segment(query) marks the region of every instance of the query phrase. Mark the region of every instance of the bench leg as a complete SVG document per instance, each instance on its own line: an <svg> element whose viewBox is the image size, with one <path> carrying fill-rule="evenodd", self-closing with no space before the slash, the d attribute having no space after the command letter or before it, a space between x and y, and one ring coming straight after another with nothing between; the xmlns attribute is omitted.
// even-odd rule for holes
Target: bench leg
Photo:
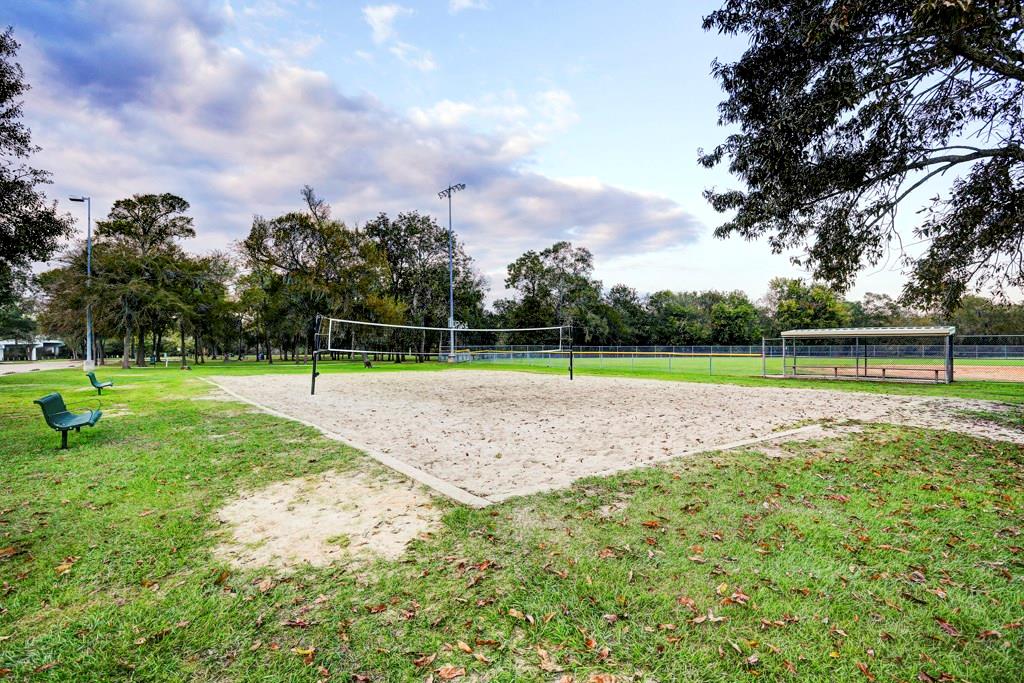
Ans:
<svg viewBox="0 0 1024 683"><path fill-rule="evenodd" d="M67 442L67 435L68 433L66 429L61 432L61 449L68 449Z"/></svg>
<svg viewBox="0 0 1024 683"><path fill-rule="evenodd" d="M97 391L98 395L101 395L102 393L102 388L97 387Z"/></svg>

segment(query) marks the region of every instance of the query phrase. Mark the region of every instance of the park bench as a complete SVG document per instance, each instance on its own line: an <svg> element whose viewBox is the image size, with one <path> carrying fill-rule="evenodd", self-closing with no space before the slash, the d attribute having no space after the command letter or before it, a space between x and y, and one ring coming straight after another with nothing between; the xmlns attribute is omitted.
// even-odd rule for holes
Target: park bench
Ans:
<svg viewBox="0 0 1024 683"><path fill-rule="evenodd" d="M69 411L66 406L62 397L59 393L52 393L33 401L41 407L45 421L51 428L61 433L61 449L67 449L67 433L72 429L79 431L82 426L94 426L99 420L102 414L101 410L89 410L84 413L76 414Z"/></svg>
<svg viewBox="0 0 1024 683"><path fill-rule="evenodd" d="M908 366L874 366L869 369L863 367L844 365L792 365L793 375L819 376L826 373L814 372L801 373L797 370L831 370L834 378L847 377L891 379L896 378L901 378L901 373L918 372L926 374L931 373L937 383L940 378L940 374L945 374L945 367L931 367L927 368Z"/></svg>
<svg viewBox="0 0 1024 683"><path fill-rule="evenodd" d="M91 372L86 373L89 379L91 384L97 391L100 396L102 393L103 388L113 387L113 381L107 381L101 382L97 380L95 373L90 371Z"/></svg>

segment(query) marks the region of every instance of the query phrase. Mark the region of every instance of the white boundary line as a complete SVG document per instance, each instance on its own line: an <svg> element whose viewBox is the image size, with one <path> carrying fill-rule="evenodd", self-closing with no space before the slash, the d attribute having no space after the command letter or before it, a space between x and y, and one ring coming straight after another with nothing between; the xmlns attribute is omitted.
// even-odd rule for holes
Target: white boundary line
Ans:
<svg viewBox="0 0 1024 683"><path fill-rule="evenodd" d="M220 389L238 400L258 408L262 411L271 415L296 422L314 428L330 439L341 442L359 450L383 465L402 474L448 498L474 508L481 508L494 504L494 500L477 496L448 482L386 454L378 453L315 423L278 411L246 397L208 378L197 378Z"/></svg>

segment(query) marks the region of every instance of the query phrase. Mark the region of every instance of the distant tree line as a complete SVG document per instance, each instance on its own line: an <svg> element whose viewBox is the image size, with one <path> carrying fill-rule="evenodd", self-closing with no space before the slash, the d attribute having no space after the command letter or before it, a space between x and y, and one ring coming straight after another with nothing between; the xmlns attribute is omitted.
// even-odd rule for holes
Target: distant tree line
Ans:
<svg viewBox="0 0 1024 683"><path fill-rule="evenodd" d="M74 242L59 256L59 266L36 276L36 295L0 309L0 336L28 337L36 331L63 339L76 356L84 352L86 307L92 305L95 333L94 355L100 363L119 355L121 366L146 365L155 354L179 355L182 366L219 357L225 359L257 354L267 362L306 360L312 350L316 315L407 325L445 327L448 314L448 233L433 218L412 212L392 217L382 213L362 226L351 227L331 216L330 207L309 187L304 187L302 209L271 218L255 216L248 234L230 253L191 254L181 245L196 235L187 200L174 195L138 195L116 201L107 217L96 222L91 283L86 280L85 243ZM787 328L954 323L965 333L1005 334L1024 331L1024 305L1002 305L981 297L967 297L952 316L912 310L885 294L867 294L862 301L846 301L827 286L798 279L774 278L762 299L753 302L743 291L657 291L646 295L622 283L607 288L595 278L591 251L562 240L541 251L527 251L508 265L505 283L508 295L486 308L487 284L458 238L453 242L456 319L463 326L508 328L572 325L577 345L752 345ZM394 344L429 353L427 336L405 336ZM531 343L535 339L526 334L506 339L509 343Z"/></svg>

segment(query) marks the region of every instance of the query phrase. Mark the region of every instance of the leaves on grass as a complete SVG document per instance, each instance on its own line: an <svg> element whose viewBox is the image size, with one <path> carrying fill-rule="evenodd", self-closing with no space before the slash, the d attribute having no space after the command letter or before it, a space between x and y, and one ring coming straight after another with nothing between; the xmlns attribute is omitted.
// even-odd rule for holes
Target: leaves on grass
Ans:
<svg viewBox="0 0 1024 683"><path fill-rule="evenodd" d="M451 665L446 665L439 668L436 673L441 679L446 681L461 677L465 675L466 671L464 667L459 667Z"/></svg>
<svg viewBox="0 0 1024 683"><path fill-rule="evenodd" d="M868 666L864 663L860 662L856 662L857 667L866 678L868 681L873 683L877 679L870 671Z"/></svg>
<svg viewBox="0 0 1024 683"><path fill-rule="evenodd" d="M551 673L560 672L564 669L555 662L547 651L538 645L536 648L537 653L540 660L540 666L541 670Z"/></svg>
<svg viewBox="0 0 1024 683"><path fill-rule="evenodd" d="M719 623L727 620L727 617L713 615L713 611L709 609L706 615L703 614L698 616L691 620L691 623L695 624L710 623Z"/></svg>
<svg viewBox="0 0 1024 683"><path fill-rule="evenodd" d="M436 658L436 653L432 654L424 655L417 658L413 660L413 665L420 668L429 666L433 663Z"/></svg>
<svg viewBox="0 0 1024 683"><path fill-rule="evenodd" d="M55 567L55 573L59 576L67 575L80 557L74 556L66 556L62 562Z"/></svg>
<svg viewBox="0 0 1024 683"><path fill-rule="evenodd" d="M960 636L960 632L958 629L948 622L939 617L935 617L935 620L939 626L944 632L950 636L955 638Z"/></svg>

